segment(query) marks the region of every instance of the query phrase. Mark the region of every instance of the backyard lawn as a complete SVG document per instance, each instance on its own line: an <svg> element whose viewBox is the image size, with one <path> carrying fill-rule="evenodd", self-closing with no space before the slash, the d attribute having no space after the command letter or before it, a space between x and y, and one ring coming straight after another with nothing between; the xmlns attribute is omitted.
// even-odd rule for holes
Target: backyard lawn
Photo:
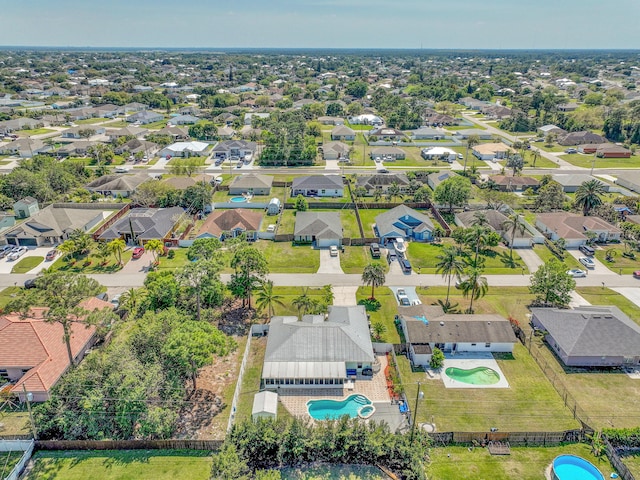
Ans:
<svg viewBox="0 0 640 480"><path fill-rule="evenodd" d="M40 256L33 256L29 257L23 258L16 263L13 267L11 273L23 274L28 272L39 265L44 261L44 257Z"/></svg>
<svg viewBox="0 0 640 480"><path fill-rule="evenodd" d="M363 228L365 237L374 237L373 225L375 224L375 217L382 213L386 212L386 209L373 209L359 208L359 213Z"/></svg>
<svg viewBox="0 0 640 480"><path fill-rule="evenodd" d="M564 454L572 454L582 457L594 464L603 474L606 479L613 470L605 456L597 458L592 455L590 446L586 444L567 444L562 446L546 447L512 447L510 455L491 456L486 448L475 448L471 450L464 446L454 447L432 448L429 453L431 462L426 470L428 478L432 480L510 480L514 479L523 480L537 480L545 478L545 470L556 456Z"/></svg>
<svg viewBox="0 0 640 480"><path fill-rule="evenodd" d="M640 453L636 453L634 454L632 453L627 455L623 455L623 462L629 469L635 478L640 478Z"/></svg>
<svg viewBox="0 0 640 480"><path fill-rule="evenodd" d="M67 451L63 452L47 451L38 451L33 457L35 464L26 480L82 480L90 478L105 480L153 480L173 480L179 478L187 478L191 480L210 479L212 462L210 452L169 450L132 450L128 451Z"/></svg>
<svg viewBox="0 0 640 480"><path fill-rule="evenodd" d="M360 465L315 465L311 466L286 468L281 471L282 480L325 480L334 479L345 480L349 479L368 480L384 480L389 477L385 475L376 467Z"/></svg>
<svg viewBox="0 0 640 480"><path fill-rule="evenodd" d="M277 235L286 235L288 234L293 235L295 227L295 218L296 210L282 210L277 230Z"/></svg>
<svg viewBox="0 0 640 480"><path fill-rule="evenodd" d="M341 223L343 228L343 238L361 238L360 232L356 217L355 210L347 209L341 209L340 212Z"/></svg>
<svg viewBox="0 0 640 480"><path fill-rule="evenodd" d="M384 258L376 259L372 258L369 247L365 246L346 246L340 256L341 267L346 274L354 273L359 274L363 271L364 267L370 263L380 263L387 273L389 269L389 264Z"/></svg>

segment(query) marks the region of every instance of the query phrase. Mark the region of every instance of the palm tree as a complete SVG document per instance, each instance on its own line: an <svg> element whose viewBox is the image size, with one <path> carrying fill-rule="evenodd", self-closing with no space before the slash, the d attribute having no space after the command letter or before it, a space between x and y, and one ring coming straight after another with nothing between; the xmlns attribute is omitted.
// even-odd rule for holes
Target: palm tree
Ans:
<svg viewBox="0 0 640 480"><path fill-rule="evenodd" d="M325 305L332 305L334 301L334 294L331 285L324 285L322 288L322 299Z"/></svg>
<svg viewBox="0 0 640 480"><path fill-rule="evenodd" d="M154 264L157 264L158 262L159 255L164 252L164 246L161 240L157 239L153 239L146 242L145 246L145 250L152 252L154 259Z"/></svg>
<svg viewBox="0 0 640 480"><path fill-rule="evenodd" d="M100 259L102 260L101 264L104 264L103 265L107 263L107 257L108 257L110 253L108 249L108 244L104 242L97 242L96 250L94 255Z"/></svg>
<svg viewBox="0 0 640 480"><path fill-rule="evenodd" d="M389 187L387 191L386 197L388 201L393 202L394 198L398 198L402 200L404 196L401 192L400 188L396 182L393 182Z"/></svg>
<svg viewBox="0 0 640 480"><path fill-rule="evenodd" d="M379 287L385 284L385 273L382 264L378 263L369 263L364 269L362 275L362 280L365 285L371 285L371 299L375 298L374 295L375 287Z"/></svg>
<svg viewBox="0 0 640 480"><path fill-rule="evenodd" d="M435 258L440 261L436 264L436 273L440 274L445 278L447 278L448 284L446 299L446 304L448 305L449 301L451 281L453 277L459 278L464 271L465 264L458 255L458 249L449 245L443 247L441 255L436 256Z"/></svg>
<svg viewBox="0 0 640 480"><path fill-rule="evenodd" d="M284 307L284 303L282 301L283 296L276 294L273 290L273 281L269 280L262 283L260 287L257 291L257 295L255 305L261 312L266 307L268 310L269 319L274 315L274 305L278 305Z"/></svg>
<svg viewBox="0 0 640 480"><path fill-rule="evenodd" d="M505 230L510 231L510 258L513 263L513 246L515 238L516 233L518 232L522 235L526 231L526 227L524 222L520 214L513 212L502 224L502 228Z"/></svg>
<svg viewBox="0 0 640 480"><path fill-rule="evenodd" d="M583 211L583 216L588 216L591 210L603 203L600 195L605 194L605 187L603 183L595 179L593 180L589 180L581 184L576 191L575 196L575 202L576 206L581 207Z"/></svg>
<svg viewBox="0 0 640 480"><path fill-rule="evenodd" d="M122 239L115 239L107 243L108 251L113 254L118 264L118 265L122 265L122 255L126 248L126 242Z"/></svg>
<svg viewBox="0 0 640 480"><path fill-rule="evenodd" d="M485 295L488 290L488 285L487 278L482 275L484 271L484 262L481 258L479 261L470 261L466 270L467 277L464 282L462 282L461 287L464 298L470 296L470 305L467 313L473 313L473 301Z"/></svg>
<svg viewBox="0 0 640 480"><path fill-rule="evenodd" d="M298 316L299 318L309 310L313 305L313 300L308 294L308 288L304 288L303 294L293 299L292 305L298 309Z"/></svg>
<svg viewBox="0 0 640 480"><path fill-rule="evenodd" d="M123 293L122 294L120 300L119 309L135 314L139 308L146 298L147 292L145 288L131 288Z"/></svg>
<svg viewBox="0 0 640 480"><path fill-rule="evenodd" d="M372 326L374 334L375 339L379 341L381 340L382 336L387 330L386 326L381 322L374 322Z"/></svg>
<svg viewBox="0 0 640 480"><path fill-rule="evenodd" d="M474 245L474 262L478 261L479 252L482 245L486 244L489 235L491 231L488 227L481 225L475 225L470 227L467 233L466 232L465 244L470 245Z"/></svg>
<svg viewBox="0 0 640 480"><path fill-rule="evenodd" d="M67 240L60 244L57 248L57 249L60 253L62 258L65 258L72 255L76 252L76 246L73 240Z"/></svg>
<svg viewBox="0 0 640 480"><path fill-rule="evenodd" d="M537 160L540 156L540 153L538 149L532 149L531 152L532 163L532 167L535 168Z"/></svg>
<svg viewBox="0 0 640 480"><path fill-rule="evenodd" d="M464 173L466 172L468 155L469 154L469 150L480 143L480 138L476 135L470 135L467 139L466 145L466 149L464 165L463 172Z"/></svg>

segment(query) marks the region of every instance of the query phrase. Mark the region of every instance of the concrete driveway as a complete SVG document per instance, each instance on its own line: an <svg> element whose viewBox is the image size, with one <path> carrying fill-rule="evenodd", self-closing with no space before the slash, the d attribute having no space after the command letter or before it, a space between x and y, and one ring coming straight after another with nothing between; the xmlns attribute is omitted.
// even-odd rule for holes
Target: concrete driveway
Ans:
<svg viewBox="0 0 640 480"><path fill-rule="evenodd" d="M608 275L617 276L617 274L609 269L594 256L590 258L592 258L595 264L595 269L589 269L583 265L582 268L588 272L587 275L589 276L593 274L598 275ZM586 257L581 251L577 250L567 250L567 252L571 254L577 261L581 257Z"/></svg>
<svg viewBox="0 0 640 480"><path fill-rule="evenodd" d="M640 288L634 287L617 287L611 289L619 293L625 297L636 305L640 307Z"/></svg>
<svg viewBox="0 0 640 480"><path fill-rule="evenodd" d="M417 305L422 304L421 300L416 292L416 287L412 286L400 286L398 287L389 287L392 291L397 304L399 305L398 297L397 296L397 292L400 288L404 289L407 296L409 300L412 305Z"/></svg>
<svg viewBox="0 0 640 480"><path fill-rule="evenodd" d="M341 306L352 306L357 304L356 297L356 293L359 287L357 286L333 286L332 289L334 296L334 300L333 304Z"/></svg>
<svg viewBox="0 0 640 480"><path fill-rule="evenodd" d="M532 248L523 248L519 249L514 249L520 256L523 261L527 267L530 273L534 273L544 263Z"/></svg>
<svg viewBox="0 0 640 480"><path fill-rule="evenodd" d="M7 274L11 273L13 267L21 260L28 257L38 256L45 257L47 252L53 248L51 247L29 247L30 249L17 260L9 261L6 257L0 260L0 274ZM44 261L36 267L27 273L32 274L39 273L43 269L48 267L52 262L46 262Z"/></svg>
<svg viewBox="0 0 640 480"><path fill-rule="evenodd" d="M324 274L342 274L344 273L341 267L340 262L340 251L337 257L331 257L329 248L320 249L320 266L317 273Z"/></svg>
<svg viewBox="0 0 640 480"><path fill-rule="evenodd" d="M153 262L154 258L152 253L145 251L143 255L138 259L131 259L117 274L121 274L148 273L149 267Z"/></svg>

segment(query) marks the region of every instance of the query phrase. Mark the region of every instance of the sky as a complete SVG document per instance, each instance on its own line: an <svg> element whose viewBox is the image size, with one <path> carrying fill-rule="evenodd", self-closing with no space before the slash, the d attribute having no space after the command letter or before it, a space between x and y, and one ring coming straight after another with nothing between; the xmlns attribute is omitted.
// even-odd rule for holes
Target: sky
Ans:
<svg viewBox="0 0 640 480"><path fill-rule="evenodd" d="M5 2L0 9L0 46L21 46L192 48L400 48L474 49L640 49L640 0L482 0L230 0L73 0L14 0Z"/></svg>

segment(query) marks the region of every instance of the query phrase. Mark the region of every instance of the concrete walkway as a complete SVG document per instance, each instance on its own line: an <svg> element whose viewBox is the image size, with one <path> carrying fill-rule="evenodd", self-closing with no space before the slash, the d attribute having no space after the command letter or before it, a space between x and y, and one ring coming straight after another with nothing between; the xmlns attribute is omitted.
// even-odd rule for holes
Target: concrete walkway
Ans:
<svg viewBox="0 0 640 480"><path fill-rule="evenodd" d="M352 306L357 304L356 293L359 287L357 286L333 286L332 289L334 296L334 300L333 304L341 306Z"/></svg>
<svg viewBox="0 0 640 480"><path fill-rule="evenodd" d="M519 255L527 267L530 273L534 273L544 263L533 249L534 248L525 248L521 249L516 249L516 251Z"/></svg>
<svg viewBox="0 0 640 480"><path fill-rule="evenodd" d="M636 305L640 307L640 288L634 287L616 287L611 289L619 293L632 302Z"/></svg>
<svg viewBox="0 0 640 480"><path fill-rule="evenodd" d="M583 306L589 306L592 304L589 302L575 291L572 291L570 295L571 295L571 300L569 304L570 308L575 308Z"/></svg>

